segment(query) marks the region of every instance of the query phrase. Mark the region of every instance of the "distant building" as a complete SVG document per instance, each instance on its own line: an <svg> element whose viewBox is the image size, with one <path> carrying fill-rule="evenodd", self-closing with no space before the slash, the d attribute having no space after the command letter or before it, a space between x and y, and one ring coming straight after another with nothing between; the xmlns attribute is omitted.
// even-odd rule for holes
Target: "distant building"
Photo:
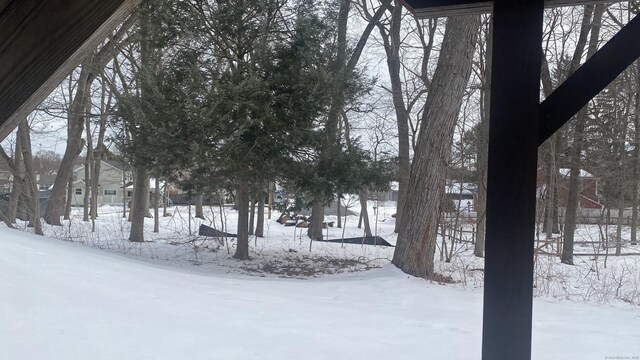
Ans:
<svg viewBox="0 0 640 360"><path fill-rule="evenodd" d="M131 197L132 188L127 190L125 185L131 185L131 176L130 172L124 170L124 165L120 162L108 160L101 160L101 165L99 177L98 205L111 204L121 204L125 201L129 201ZM80 164L74 169L73 176L73 191L72 206L81 206L83 203L85 188L85 175L84 177L85 168L84 164Z"/></svg>
<svg viewBox="0 0 640 360"><path fill-rule="evenodd" d="M598 195L598 179L588 172L584 170L580 170L579 179L579 186L578 207L582 209L601 209L603 208ZM569 187L570 169L566 168L560 168L557 179L558 189L558 204L559 208L566 209L568 201ZM539 167L537 174L537 195L540 200L546 192L545 170Z"/></svg>

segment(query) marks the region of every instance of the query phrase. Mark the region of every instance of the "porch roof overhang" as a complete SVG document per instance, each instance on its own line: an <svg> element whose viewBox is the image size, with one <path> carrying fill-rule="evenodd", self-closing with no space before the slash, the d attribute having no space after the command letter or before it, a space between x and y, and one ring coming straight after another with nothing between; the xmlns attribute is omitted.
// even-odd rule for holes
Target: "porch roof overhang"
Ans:
<svg viewBox="0 0 640 360"><path fill-rule="evenodd" d="M139 0L0 0L0 69L0 140L4 139L15 127L19 121L23 119L43 101L81 61L83 57L101 41L129 15Z"/></svg>

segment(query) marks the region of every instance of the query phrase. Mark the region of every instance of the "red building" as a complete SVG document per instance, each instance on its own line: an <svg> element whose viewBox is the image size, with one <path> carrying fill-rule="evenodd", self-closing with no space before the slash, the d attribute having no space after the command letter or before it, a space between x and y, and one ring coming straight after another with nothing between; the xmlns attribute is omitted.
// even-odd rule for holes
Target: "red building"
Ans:
<svg viewBox="0 0 640 360"><path fill-rule="evenodd" d="M579 185L580 187L578 203L579 208L588 209L602 209L603 205L600 203L598 193L598 179L585 170L581 170L579 177ZM561 208L566 208L568 200L569 186L570 169L566 168L560 168L556 178L558 186L559 206ZM537 190L538 198L541 198L546 192L545 169L541 168L538 168L537 177Z"/></svg>

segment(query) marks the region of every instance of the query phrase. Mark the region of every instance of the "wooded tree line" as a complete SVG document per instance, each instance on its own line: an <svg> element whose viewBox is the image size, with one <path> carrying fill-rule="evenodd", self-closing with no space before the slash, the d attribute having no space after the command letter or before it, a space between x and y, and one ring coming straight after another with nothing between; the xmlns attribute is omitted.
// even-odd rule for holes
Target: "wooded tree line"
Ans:
<svg viewBox="0 0 640 360"><path fill-rule="evenodd" d="M202 197L227 192L235 195L239 217L235 258L249 259L249 233L263 236L264 210L264 198L275 181L295 193L300 203L312 209L309 238L321 239L324 207L345 194L357 194L363 206L370 193L388 188L391 179L399 183L396 219L397 244L393 263L404 271L422 277L433 277L437 231L444 208L444 190L447 180L475 182L478 187L476 256L483 256L491 57L491 19L490 15L417 20L396 0L189 0L183 1L147 0L98 48L88 56L40 111L65 115L67 126L67 141L43 219L50 225L61 225L70 212L74 163L83 161L85 185L83 204L85 221L95 220L101 159L117 157L132 168L134 189L128 216L132 224L129 241L144 241L144 221L153 207L157 232L160 205L159 180L178 184L196 199L196 216L202 216ZM587 170L601 180L600 197L607 209L633 208L631 241L636 241L640 152L636 144L640 143L640 65L634 65L540 148L539 163L545 174L541 205L543 232L549 235L564 229L562 261L571 265L580 187L579 170ZM547 96L637 12L636 2L551 9L546 12L541 97ZM8 214L2 214L7 224L15 223L18 204L23 204L37 233L42 233L35 176L38 171L31 150L27 118L18 130L11 151L1 151L14 180ZM559 210L560 168L571 168L566 210ZM154 196L150 196L150 178L156 179ZM622 223L619 216L617 240L620 244ZM376 65L377 53L387 62ZM255 211L258 227L252 224Z"/></svg>

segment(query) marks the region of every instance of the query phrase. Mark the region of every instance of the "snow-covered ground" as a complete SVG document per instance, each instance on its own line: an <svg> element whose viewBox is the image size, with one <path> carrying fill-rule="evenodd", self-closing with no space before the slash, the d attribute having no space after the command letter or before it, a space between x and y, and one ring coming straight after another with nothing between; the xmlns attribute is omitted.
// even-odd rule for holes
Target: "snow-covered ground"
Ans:
<svg viewBox="0 0 640 360"><path fill-rule="evenodd" d="M251 240L253 260L242 262L231 259L233 242L223 245L189 234L187 208L171 208L172 216L161 219L161 232L151 233L153 219L148 219L150 243L132 244L127 241L128 225L116 208L103 207L94 234L77 212L64 227L45 227L45 232L69 243L0 227L0 359L476 359L480 357L482 293L481 263L461 247L451 263L437 262L437 268L460 282L452 285L441 285L410 277L388 265L393 248L313 242L293 228L266 221L267 237ZM610 258L606 269L601 267L603 261L580 257L577 267L558 266L556 258L542 256L538 258L536 291L540 296L534 301L534 359L640 359L640 310L624 302L626 297L637 295L639 270L637 257ZM371 224L387 240L394 244L392 207L379 204L378 221ZM191 229L195 233L200 222L220 228L219 209L209 209L206 220L192 220ZM361 230L356 228L357 216L348 217L344 236L362 236ZM234 232L235 213L227 208L224 213L229 231ZM328 228L329 238L341 238L343 229ZM602 295L613 290L618 295Z"/></svg>

